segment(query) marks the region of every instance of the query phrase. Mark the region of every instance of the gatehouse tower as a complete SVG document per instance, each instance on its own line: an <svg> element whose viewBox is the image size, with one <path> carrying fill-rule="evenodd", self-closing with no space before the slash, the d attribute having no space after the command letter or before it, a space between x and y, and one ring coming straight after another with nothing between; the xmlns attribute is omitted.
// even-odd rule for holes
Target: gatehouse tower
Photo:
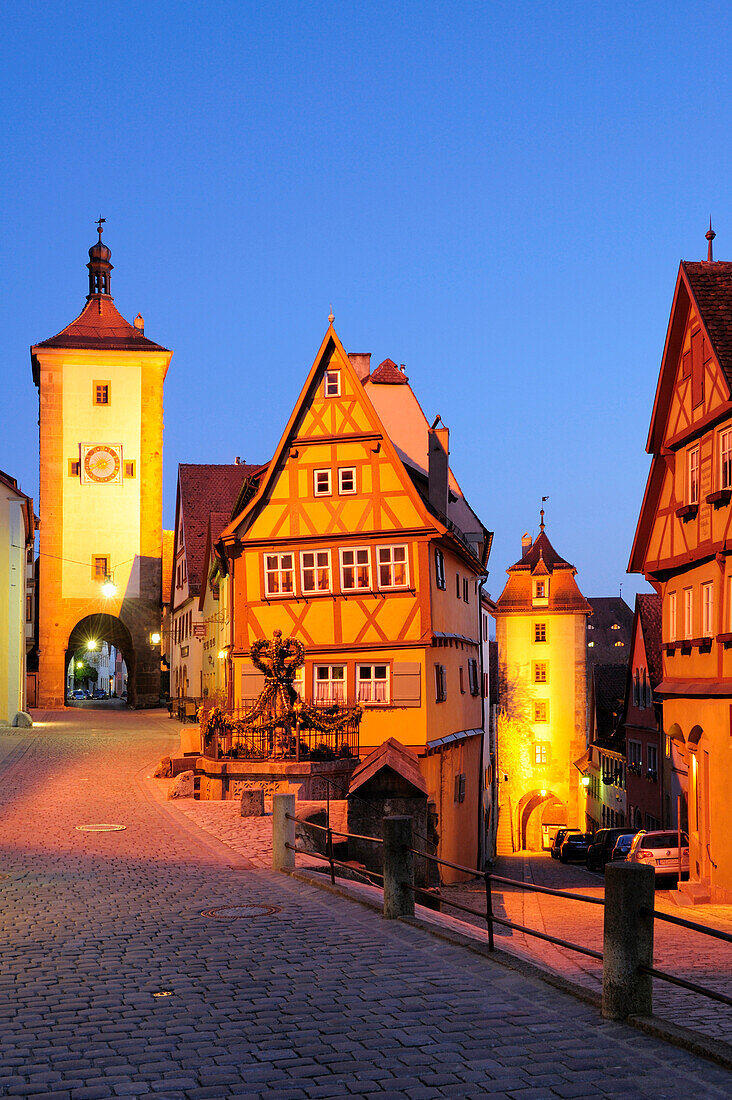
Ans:
<svg viewBox="0 0 732 1100"><path fill-rule="evenodd" d="M89 250L89 287L85 305L79 316L58 334L31 347L33 377L39 393L40 468L39 707L63 706L66 668L72 656L91 642L107 642L120 650L128 668L128 703L137 706L158 705L160 688L163 384L173 352L147 338L140 314L131 325L119 314L111 294L111 251L102 240L102 218L98 222L98 239Z"/></svg>

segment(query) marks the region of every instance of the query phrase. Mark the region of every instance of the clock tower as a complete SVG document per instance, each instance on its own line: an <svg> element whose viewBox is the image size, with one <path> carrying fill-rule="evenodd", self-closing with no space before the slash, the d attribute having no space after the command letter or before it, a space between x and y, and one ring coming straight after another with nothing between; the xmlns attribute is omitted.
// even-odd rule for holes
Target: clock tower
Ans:
<svg viewBox="0 0 732 1100"><path fill-rule="evenodd" d="M137 706L158 705L160 690L160 643L153 644L150 637L161 630L161 589L163 385L172 352L146 338L141 315L131 325L119 314L110 292L111 251L102 240L102 222L100 218L97 241L89 250L89 292L81 314L57 335L31 347L32 375L39 392L40 465L39 707L63 706L67 664L75 651L106 641L120 650L128 668L128 703Z"/></svg>

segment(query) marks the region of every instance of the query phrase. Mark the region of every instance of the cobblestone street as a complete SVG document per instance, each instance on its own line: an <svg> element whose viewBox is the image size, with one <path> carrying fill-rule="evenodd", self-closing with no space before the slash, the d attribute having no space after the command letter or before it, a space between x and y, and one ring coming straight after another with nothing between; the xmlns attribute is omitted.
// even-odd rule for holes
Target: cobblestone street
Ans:
<svg viewBox="0 0 732 1100"><path fill-rule="evenodd" d="M727 1097L731 1076L715 1065L623 1025L603 1022L595 1010L553 989L400 922L385 922L373 911L267 869L266 817L256 844L224 844L217 832L236 831L230 809L203 810L164 803L149 776L159 757L177 746L177 727L161 712L87 710L37 714L34 730L0 735L0 878L3 960L0 978L0 1095L66 1100L148 1096L210 1100L232 1097L292 1098L362 1096L424 1098L450 1096L539 1100L544 1097ZM252 918L220 919L203 915L210 909L237 904L261 907ZM80 831L79 825L124 825L118 832ZM219 828L195 823L204 814L219 814Z"/></svg>

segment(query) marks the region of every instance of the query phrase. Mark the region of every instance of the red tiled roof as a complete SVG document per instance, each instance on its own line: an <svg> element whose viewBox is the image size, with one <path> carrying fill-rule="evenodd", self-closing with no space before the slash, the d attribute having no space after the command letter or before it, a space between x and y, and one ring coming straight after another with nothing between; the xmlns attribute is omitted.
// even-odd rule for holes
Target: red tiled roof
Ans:
<svg viewBox="0 0 732 1100"><path fill-rule="evenodd" d="M164 351L168 350L150 340L124 319L117 309L111 297L95 296L89 298L80 315L58 334L36 345L40 348L105 349L152 351Z"/></svg>
<svg viewBox="0 0 732 1100"><path fill-rule="evenodd" d="M510 570L527 569L534 570L541 556L548 571L552 572L555 568L564 568L573 569L574 567L558 555L546 535L545 531L541 531L539 535L532 545L525 550L521 559L512 566Z"/></svg>
<svg viewBox="0 0 732 1100"><path fill-rule="evenodd" d="M225 516L219 533L231 518L231 513L246 478L262 468L258 465L234 464L180 464L179 469L179 483L180 507L183 517L189 592L191 596L198 596L200 592L210 515Z"/></svg>
<svg viewBox="0 0 732 1100"><path fill-rule="evenodd" d="M400 370L393 361L387 358L372 372L369 378L370 382L375 384L396 385L401 385L408 384L408 378L405 373Z"/></svg>
<svg viewBox="0 0 732 1100"><path fill-rule="evenodd" d="M707 330L720 366L732 385L732 262L696 262L682 261L683 268Z"/></svg>
<svg viewBox="0 0 732 1100"><path fill-rule="evenodd" d="M655 593L637 594L637 605L641 623L651 686L654 690L662 679L662 601L661 596Z"/></svg>
<svg viewBox="0 0 732 1100"><path fill-rule="evenodd" d="M427 794L426 782L420 770L416 754L394 738L390 737L367 756L353 773L349 786L349 794L354 793L382 768L389 767L423 793Z"/></svg>

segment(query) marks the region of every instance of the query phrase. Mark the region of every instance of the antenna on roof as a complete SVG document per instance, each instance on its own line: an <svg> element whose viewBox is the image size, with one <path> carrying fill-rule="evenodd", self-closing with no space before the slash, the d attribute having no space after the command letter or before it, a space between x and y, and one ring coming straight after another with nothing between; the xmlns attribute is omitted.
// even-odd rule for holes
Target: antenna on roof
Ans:
<svg viewBox="0 0 732 1100"><path fill-rule="evenodd" d="M716 235L712 228L711 215L710 217L709 228L705 236L708 242L708 249L707 262L713 262L713 258L712 243Z"/></svg>
<svg viewBox="0 0 732 1100"><path fill-rule="evenodd" d="M619 594L621 600L622 598L622 582L620 582L619 587Z"/></svg>
<svg viewBox="0 0 732 1100"><path fill-rule="evenodd" d="M543 533L545 526L544 521L544 517L545 511L543 507L540 510L540 529ZM542 496L542 506L544 502L548 501L549 497L547 496Z"/></svg>

